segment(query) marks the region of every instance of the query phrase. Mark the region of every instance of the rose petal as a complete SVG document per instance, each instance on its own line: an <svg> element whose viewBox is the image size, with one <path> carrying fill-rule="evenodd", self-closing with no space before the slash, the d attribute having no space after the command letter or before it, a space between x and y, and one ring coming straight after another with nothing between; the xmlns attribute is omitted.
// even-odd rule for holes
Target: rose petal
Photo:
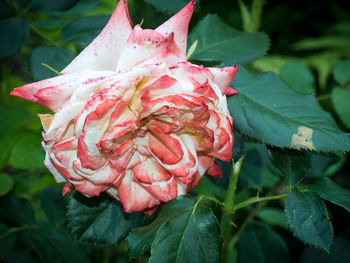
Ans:
<svg viewBox="0 0 350 263"><path fill-rule="evenodd" d="M168 36L164 36L156 31L148 29L143 30L139 25L136 25L129 37L124 48L117 66L117 71L125 71L130 70L138 64L150 59L154 62L153 58L158 54L163 51L170 54L180 55L180 50L174 40L174 34L169 34Z"/></svg>
<svg viewBox="0 0 350 263"><path fill-rule="evenodd" d="M61 72L65 74L68 73L78 72L84 69L107 70L115 70L117 64L122 52L123 47L131 32L132 28L127 5L127 1L120 0L116 8L107 24L99 35L95 38L93 42L91 43Z"/></svg>
<svg viewBox="0 0 350 263"><path fill-rule="evenodd" d="M142 162L138 165L133 168L134 178L135 176L137 180L142 183L152 185L150 184L156 183L161 181L165 182L172 178L172 175L169 173L159 164L154 159L148 158L146 160Z"/></svg>
<svg viewBox="0 0 350 263"><path fill-rule="evenodd" d="M155 182L151 184L148 184L140 183L141 186L154 196L160 200L164 202L166 202L178 196L178 190L177 192L178 184L175 178L176 177L171 177L168 181L163 181Z"/></svg>
<svg viewBox="0 0 350 263"><path fill-rule="evenodd" d="M119 197L122 204L125 212L130 213L136 211L142 211L147 209L152 208L160 202L159 200L152 195L137 183L133 181L132 176L132 171L128 170L126 174L117 190L118 190Z"/></svg>
<svg viewBox="0 0 350 263"><path fill-rule="evenodd" d="M212 165L207 171L206 173L209 175L211 175L218 178L222 177L222 172L219 166L216 162L215 160Z"/></svg>
<svg viewBox="0 0 350 263"><path fill-rule="evenodd" d="M212 81L217 84L224 95L232 95L236 94L233 89L230 89L229 85L230 85L237 71L237 67L238 66L234 65L232 67L216 68L209 68L209 69L212 73L214 76L214 80Z"/></svg>
<svg viewBox="0 0 350 263"><path fill-rule="evenodd" d="M161 162L169 165L178 163L182 158L183 156L183 152L181 146L181 145L178 140L174 138L170 135L159 133L155 133L157 134L149 134L149 147L151 151L154 155L158 157ZM157 132L154 128L152 132Z"/></svg>
<svg viewBox="0 0 350 263"><path fill-rule="evenodd" d="M160 33L164 36L166 36L172 33L173 32L175 37L175 41L179 47L181 51L181 56L184 60L186 57L187 37L189 22L193 13L195 2L194 0L192 0L192 1L176 14L157 28L154 30Z"/></svg>

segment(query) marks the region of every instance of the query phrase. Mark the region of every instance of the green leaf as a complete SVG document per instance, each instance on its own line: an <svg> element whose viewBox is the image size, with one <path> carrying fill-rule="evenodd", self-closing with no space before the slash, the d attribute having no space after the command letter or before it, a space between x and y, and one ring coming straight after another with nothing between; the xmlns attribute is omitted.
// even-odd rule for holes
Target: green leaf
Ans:
<svg viewBox="0 0 350 263"><path fill-rule="evenodd" d="M232 64L237 63L242 64L251 62L265 55L269 47L269 40L266 34L262 33L247 33L241 32L230 27L226 24L216 15L207 15L203 20L196 25L189 37L188 43L191 44L198 40L198 44L196 49L193 53L191 57L192 60L208 61L220 61Z"/></svg>
<svg viewBox="0 0 350 263"><path fill-rule="evenodd" d="M198 184L194 189L197 193L210 196L214 196L222 200L224 200L226 195L226 189L217 185L209 179L209 175L207 175L202 177Z"/></svg>
<svg viewBox="0 0 350 263"><path fill-rule="evenodd" d="M96 8L99 4L100 0L78 0L75 5L70 8L71 9L61 11L57 10L53 10L49 9L45 10L45 12L52 16L61 16L65 17L70 16L84 15L90 11Z"/></svg>
<svg viewBox="0 0 350 263"><path fill-rule="evenodd" d="M331 155L325 155L327 154L313 152L311 158L311 167L308 173L308 177L319 177L330 176L336 173L343 165L346 159L344 154L343 153L339 153Z"/></svg>
<svg viewBox="0 0 350 263"><path fill-rule="evenodd" d="M273 164L278 168L282 175L287 179L287 183L290 188L301 182L306 176L311 166L311 153L307 152L302 152L294 150L284 150L275 148L270 150L270 157Z"/></svg>
<svg viewBox="0 0 350 263"><path fill-rule="evenodd" d="M108 21L109 17L110 16L98 15L97 16L83 17L75 21L63 29L61 37L63 42L72 44L72 43L77 45L83 47L87 46L102 30Z"/></svg>
<svg viewBox="0 0 350 263"><path fill-rule="evenodd" d="M350 242L340 237L334 239L334 241L330 249L330 250L329 254L321 250L314 248L305 248L302 253L300 260L300 263L316 263L314 262L321 263L345 263L349 261L350 255Z"/></svg>
<svg viewBox="0 0 350 263"><path fill-rule="evenodd" d="M13 180L11 176L5 173L0 173L0 196L2 196L9 192L12 188L14 184Z"/></svg>
<svg viewBox="0 0 350 263"><path fill-rule="evenodd" d="M77 1L78 0L57 0L53 1L41 0L40 2L39 0L40 9L56 10L60 10L63 11L72 8Z"/></svg>
<svg viewBox="0 0 350 263"><path fill-rule="evenodd" d="M349 105L350 97L350 86L349 86L345 88L339 87L337 87L332 90L331 97L332 103L335 110L342 121L347 128L350 129L350 109Z"/></svg>
<svg viewBox="0 0 350 263"><path fill-rule="evenodd" d="M15 239L15 235L11 230L10 228L3 224L0 224L0 260L2 260L6 258L10 253L12 251Z"/></svg>
<svg viewBox="0 0 350 263"><path fill-rule="evenodd" d="M57 70L60 71L72 61L75 57L75 53L69 49L65 49L56 47L48 46L42 46L33 50L30 57L30 69L33 76L36 80L41 80L57 76L57 74L46 67L42 65L43 63L48 65Z"/></svg>
<svg viewBox="0 0 350 263"><path fill-rule="evenodd" d="M285 213L284 214L283 210L275 208L262 208L264 209L260 209L257 215L260 219L269 224L274 226L278 226L287 229L289 228L288 225Z"/></svg>
<svg viewBox="0 0 350 263"><path fill-rule="evenodd" d="M49 186L53 186L58 187L57 183L52 175L45 169L41 171L45 173L40 173L36 170L29 170L25 171L17 176L14 176L15 184L15 188L14 186L13 192L16 196L30 199L34 196L39 196L44 189Z"/></svg>
<svg viewBox="0 0 350 263"><path fill-rule="evenodd" d="M305 189L313 192L320 196L322 198L333 203L343 207L344 208L349 212L350 212L350 191L346 189L343 188L332 181L328 178L320 178L312 184L310 185L305 187Z"/></svg>
<svg viewBox="0 0 350 263"><path fill-rule="evenodd" d="M63 225L66 219L66 211L67 201L63 196L61 192L56 188L52 186L45 188L41 193L41 206L47 217L54 225Z"/></svg>
<svg viewBox="0 0 350 263"><path fill-rule="evenodd" d="M256 221L251 221L247 226L240 236L238 246L238 262L243 263L252 263L250 262L259 263L285 263L289 262L289 254L288 249L283 239L275 232L271 228L264 224Z"/></svg>
<svg viewBox="0 0 350 263"><path fill-rule="evenodd" d="M17 17L13 17L0 21L0 33L1 37L0 46L0 61L1 61L15 54L19 49L25 42L28 36L29 32L29 28L28 23L25 19Z"/></svg>
<svg viewBox="0 0 350 263"><path fill-rule="evenodd" d="M19 225L31 224L35 223L35 221L34 212L30 202L28 200L21 198L16 197L10 194L0 198L0 217L1 217L5 218L11 222L14 222Z"/></svg>
<svg viewBox="0 0 350 263"><path fill-rule="evenodd" d="M159 229L152 244L151 251L150 263L161 262L159 263L174 262L219 262L220 256L220 250L222 241L220 234L220 228L216 218L210 208L202 203L198 198L183 197L192 199L192 202L183 202L183 206L181 210L175 209L171 209L169 212L173 215L169 220L164 222ZM181 202L181 198L177 200Z"/></svg>
<svg viewBox="0 0 350 263"><path fill-rule="evenodd" d="M289 225L293 231L294 235L307 244L329 251L329 249L333 236L333 229L328 217L326 208L322 200L316 195L310 192L301 192L294 188L288 195L286 200L285 211Z"/></svg>
<svg viewBox="0 0 350 263"><path fill-rule="evenodd" d="M276 168L271 168L275 171L272 172L270 167L268 168L266 168L265 171L263 187L271 188L275 186L275 185L281 181L281 177L277 176L278 172L276 173L275 169L278 169Z"/></svg>
<svg viewBox="0 0 350 263"><path fill-rule="evenodd" d="M176 208L178 209L178 212L182 212L181 204L186 202L187 203L182 205L186 206L190 206L194 203L188 199L184 199L183 202L176 202L175 200L179 199L182 200L180 197L165 204L162 208L159 215L157 217L152 223L146 226L141 227L133 229L127 236L127 242L129 254L130 258L136 258L143 254L146 250L150 248L151 245L155 238L157 232L161 225L173 216L169 212Z"/></svg>
<svg viewBox="0 0 350 263"><path fill-rule="evenodd" d="M147 3L151 5L157 9L162 12L165 12L170 14L174 14L178 12L180 10L187 4L190 2L186 0L174 0L170 1L158 0L145 0L146 2Z"/></svg>
<svg viewBox="0 0 350 263"><path fill-rule="evenodd" d="M45 151L42 148L41 143L42 137L38 134L33 132L29 132L24 134L19 138L18 138L16 143L12 151L10 162L11 166L20 169L32 169L43 168L44 166Z"/></svg>
<svg viewBox="0 0 350 263"><path fill-rule="evenodd" d="M34 231L30 231L27 236L30 242L29 242L40 256L41 260L44 262L63 263L78 262L82 262L87 263L91 262L90 260L79 247L74 241L72 236L69 235L64 229L58 230L54 226L44 223L39 225L39 229Z"/></svg>
<svg viewBox="0 0 350 263"><path fill-rule="evenodd" d="M149 225L133 229L128 235L127 240L129 255L132 258L137 258L148 249L152 246L152 254L154 258L152 260L156 261L159 260L159 256L166 251L176 249L180 247L176 243L178 236L174 236L168 237L175 241L173 241L168 243L169 247L164 249L164 252L159 251L161 244L159 243L164 236L164 231L177 225L181 228L179 221L188 219L189 226L194 227L194 237L188 237L188 232L184 231L184 236L190 240L200 237L197 231L198 229L194 224L193 219L198 218L199 215L203 215L203 218L198 219L201 222L209 222L209 225L205 223L203 226L205 229L209 228L213 228L214 232L210 234L206 233L215 241L208 250L215 250L213 256L217 255L221 241L220 236L220 229L218 229L218 223L212 217L211 209L205 206L202 201L195 197L185 196L179 196L164 205L156 219ZM190 244L191 250L199 249L196 251L200 251L209 244L203 244L202 248L196 247L201 245L200 241L194 244ZM183 257L188 255L186 251L180 256L176 250L172 256L179 256L178 260L183 259ZM207 252L198 255L198 259L194 259L194 262L200 262L201 259L204 262L203 256L207 254ZM157 232L166 222L168 222L160 232L158 236ZM155 239L157 235L157 243L153 246L152 244ZM177 235L182 233L173 233ZM153 254L154 250L157 254ZM206 237L204 240L207 241Z"/></svg>
<svg viewBox="0 0 350 263"><path fill-rule="evenodd" d="M301 93L306 94L310 94L312 93L315 80L313 75L310 69L302 63L292 61L294 62L289 62L284 65L281 69L280 72L282 80L283 80L291 87Z"/></svg>
<svg viewBox="0 0 350 263"><path fill-rule="evenodd" d="M73 22L73 20L68 18L64 18L60 19L51 19L41 20L33 22L33 24L36 28L46 30L61 29L66 26Z"/></svg>
<svg viewBox="0 0 350 263"><path fill-rule="evenodd" d="M114 244L126 236L130 229L138 225L140 218L140 214L137 213L129 214L124 213L120 202L104 194L99 197L88 198L78 193L77 192L69 202L68 211L68 218L70 222L70 227L77 239L83 242L101 245L109 244L110 245Z"/></svg>
<svg viewBox="0 0 350 263"><path fill-rule="evenodd" d="M327 152L346 151L350 151L350 139L349 135L339 129L331 115L322 109L313 95L302 95L289 87L275 74L271 72L263 73L256 75L252 74L242 67L239 67L237 74L232 83L234 88L240 93L236 95L228 98L228 107L230 112L234 119L234 126L243 134L267 144L279 147L283 147L321 151Z"/></svg>
<svg viewBox="0 0 350 263"><path fill-rule="evenodd" d="M241 174L239 178L239 186L240 188L244 188L261 189L262 186L264 181L265 165L261 155L257 150L253 149L249 150L248 150L243 161L241 169Z"/></svg>
<svg viewBox="0 0 350 263"><path fill-rule="evenodd" d="M350 59L346 59L348 60L343 60L337 63L334 67L332 73L334 77L334 78L339 84L343 85L348 82L350 81Z"/></svg>
<svg viewBox="0 0 350 263"><path fill-rule="evenodd" d="M23 108L17 107L4 106L0 106L0 123L7 129L0 129L0 149L1 147L0 156L0 167L4 166L7 162L10 157L11 152L20 135L32 119L30 112Z"/></svg>

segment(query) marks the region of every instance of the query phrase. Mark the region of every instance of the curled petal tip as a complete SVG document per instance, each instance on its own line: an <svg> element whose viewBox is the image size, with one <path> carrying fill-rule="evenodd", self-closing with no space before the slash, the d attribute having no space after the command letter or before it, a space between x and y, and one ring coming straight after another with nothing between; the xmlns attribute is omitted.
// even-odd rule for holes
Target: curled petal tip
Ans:
<svg viewBox="0 0 350 263"><path fill-rule="evenodd" d="M10 94L12 96L27 100L34 102L38 101L37 100L34 96L35 92L34 89L32 89L30 85L31 84L15 88Z"/></svg>
<svg viewBox="0 0 350 263"><path fill-rule="evenodd" d="M10 95L16 97L18 97L18 93L15 88L14 90L10 92Z"/></svg>
<svg viewBox="0 0 350 263"><path fill-rule="evenodd" d="M128 2L129 1L125 0L120 1L124 4L124 7L123 8L125 12L127 15L127 17L131 27L132 27L132 22L130 18L128 6Z"/></svg>
<svg viewBox="0 0 350 263"><path fill-rule="evenodd" d="M99 35L62 71L62 73L67 73L78 72L85 69L106 70L115 70L117 64L122 52L122 49L132 30L132 23L129 14L127 2L126 0L120 0L117 6L107 24Z"/></svg>
<svg viewBox="0 0 350 263"><path fill-rule="evenodd" d="M186 55L187 38L189 22L193 13L195 1L190 1L185 7L172 17L160 26L155 30L163 35L167 35L174 31L175 35L175 41L179 47L182 52L182 55L185 59Z"/></svg>
<svg viewBox="0 0 350 263"><path fill-rule="evenodd" d="M229 96L239 94L237 93L239 92L234 89L230 87L228 88L227 88L224 94L225 95Z"/></svg>
<svg viewBox="0 0 350 263"><path fill-rule="evenodd" d="M222 176L222 172L219 166L215 161L209 169L208 169L206 173L209 175L219 178L223 177Z"/></svg>

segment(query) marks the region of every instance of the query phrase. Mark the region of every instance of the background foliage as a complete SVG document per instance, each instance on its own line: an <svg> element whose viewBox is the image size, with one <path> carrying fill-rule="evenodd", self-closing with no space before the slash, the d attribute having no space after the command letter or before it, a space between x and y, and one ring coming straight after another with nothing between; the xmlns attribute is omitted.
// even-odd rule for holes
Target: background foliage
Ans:
<svg viewBox="0 0 350 263"><path fill-rule="evenodd" d="M350 257L350 206L349 155L345 153L350 150L350 19L349 4L345 1L266 1L262 9L263 1L199 0L191 23L188 47L198 41L189 59L198 64L217 66L239 64L237 74L232 84L239 94L228 99L229 110L234 118L235 145L233 151L235 164L219 163L225 175L220 179L204 176L197 187L189 194L168 202L150 218L138 213L125 214L119 202L105 195L90 200L77 192L64 199L58 186L43 165L44 153L41 147L41 124L35 114L48 112L41 107L9 96L10 91L21 85L57 75L51 68L60 71L101 31L115 7L115 1L105 0L8 0L0 2L0 59L1 63L0 106L0 148L0 260L7 262L256 262L346 262ZM135 25L143 20L142 28L155 28L186 4L187 0L129 0L130 15Z"/></svg>

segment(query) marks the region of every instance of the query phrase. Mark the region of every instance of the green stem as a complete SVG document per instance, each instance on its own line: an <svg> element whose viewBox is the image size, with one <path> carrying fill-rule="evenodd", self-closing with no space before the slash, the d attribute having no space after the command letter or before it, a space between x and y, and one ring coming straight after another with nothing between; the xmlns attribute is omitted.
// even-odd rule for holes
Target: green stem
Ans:
<svg viewBox="0 0 350 263"><path fill-rule="evenodd" d="M234 207L235 196L237 187L238 179L241 167L244 157L241 157L237 162L233 164L233 169L228 188L224 203L224 206L227 211L232 211Z"/></svg>
<svg viewBox="0 0 350 263"><path fill-rule="evenodd" d="M29 25L30 29L34 32L39 36L51 44L57 47L60 47L60 45L56 42L50 38L48 37L37 28L34 25L30 24Z"/></svg>
<svg viewBox="0 0 350 263"><path fill-rule="evenodd" d="M264 201L267 201L279 199L287 197L288 194L286 193L287 194L273 195L275 196L257 197L253 197L246 200L242 202L241 202L234 206L234 210L237 210L253 204L256 203Z"/></svg>
<svg viewBox="0 0 350 263"><path fill-rule="evenodd" d="M239 238L239 236L244 230L250 220L254 218L260 209L266 205L267 201L263 202L260 202L255 208L251 210L249 214L236 232L229 242L228 247L229 251L233 250Z"/></svg>
<svg viewBox="0 0 350 263"><path fill-rule="evenodd" d="M214 202L221 206L224 206L224 203L223 203L216 198L211 196L203 195L200 196L203 197L203 198Z"/></svg>
<svg viewBox="0 0 350 263"><path fill-rule="evenodd" d="M267 203L268 201L281 199L287 197L288 193L276 195L271 195L274 191L276 189L272 189L268 194L266 197L254 197L240 203L235 206L235 210L248 206L255 203L259 203L258 204L255 208L251 210L249 214L239 228L235 234L229 242L228 247L229 250L233 250L239 238L239 236L244 230L250 220L254 218L260 209L264 207Z"/></svg>
<svg viewBox="0 0 350 263"><path fill-rule="evenodd" d="M232 232L233 221L234 213L234 204L239 174L244 157L243 155L237 162L233 164L233 169L229 184L224 203L224 213L221 219L221 227L223 238L222 256L223 262L227 262L230 250L228 248L229 242L231 238Z"/></svg>

